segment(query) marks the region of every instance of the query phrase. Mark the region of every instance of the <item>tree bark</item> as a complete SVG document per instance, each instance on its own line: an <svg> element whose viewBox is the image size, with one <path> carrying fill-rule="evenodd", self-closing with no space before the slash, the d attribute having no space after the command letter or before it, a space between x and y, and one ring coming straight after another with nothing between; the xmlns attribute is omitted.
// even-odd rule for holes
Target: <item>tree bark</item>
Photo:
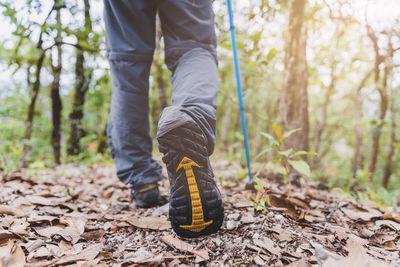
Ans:
<svg viewBox="0 0 400 267"><path fill-rule="evenodd" d="M380 78L380 71L379 66L383 61L384 57L380 55L377 37L369 25L367 25L368 35L371 40L372 41L375 53L375 63L374 68L375 86L380 96L380 109L379 120L374 128L372 132L372 145L369 162L368 169L370 176L370 180L372 183L374 172L375 174L377 160L379 152L379 148L381 133L384 125L384 121L386 114L388 106L387 83L387 70L385 66L385 72L382 84L381 85Z"/></svg>
<svg viewBox="0 0 400 267"><path fill-rule="evenodd" d="M98 147L97 152L103 154L105 153L108 146L107 139L107 122L106 124L99 139L99 143Z"/></svg>
<svg viewBox="0 0 400 267"><path fill-rule="evenodd" d="M309 142L308 138L309 130L308 105L308 94L307 90L308 82L307 83L308 76L306 56L307 28L303 25L303 11L307 0L290 0L290 12L285 51L285 69L283 75L283 83L280 95L280 114L282 122L282 127L285 132L295 129L300 128L302 129L295 133L286 140L285 147L297 150L309 150Z"/></svg>
<svg viewBox="0 0 400 267"><path fill-rule="evenodd" d="M156 78L159 98L160 110L162 110L167 106L166 87L164 77L164 73L163 64L160 59L159 61L155 61L155 64L156 70L158 74Z"/></svg>
<svg viewBox="0 0 400 267"><path fill-rule="evenodd" d="M40 50L40 54L38 59L36 63L35 77L35 81L32 85L30 105L29 104L26 123L26 129L24 137L24 141L30 140L32 133L33 122L36 104L38 95L40 88L41 83L40 79L41 71L43 66L43 62L45 58L45 52L42 48L42 42L40 39L38 43L38 47ZM29 164L29 155L31 151L31 146L25 142L23 149L22 156L23 154L22 163L22 167L26 168ZM28 80L29 82L29 77Z"/></svg>
<svg viewBox="0 0 400 267"><path fill-rule="evenodd" d="M357 170L363 168L363 131L361 123L363 116L363 103L361 95L361 91L373 71L373 69L367 73L361 81L356 90L355 97L354 99L355 103L356 112L355 116L357 124L356 124L354 129L355 131L355 141L354 156L352 170L354 178L357 174Z"/></svg>
<svg viewBox="0 0 400 267"><path fill-rule="evenodd" d="M53 81L51 87L52 111L52 120L53 126L51 139L51 143L53 150L54 160L56 164L60 164L61 150L61 121L62 101L60 95L60 80L62 68L62 63L61 26L61 16L60 14L61 6L58 6L56 14L57 26L57 35L56 40L57 46L57 66L52 66L53 74ZM55 5L57 5L58 0L55 0Z"/></svg>
<svg viewBox="0 0 400 267"><path fill-rule="evenodd" d="M391 103L390 101L391 124L391 139L390 143L389 152L387 156L386 161L382 183L382 187L388 188L389 183L392 172L392 163L395 150L395 144L397 141L396 132L397 128L396 123L396 106L395 102L396 96L395 88L391 87L390 93ZM388 47L389 45L388 57L386 61L385 70L385 87L387 82L388 78L391 74L393 66L392 60L394 52L391 39L391 35L389 33L388 40Z"/></svg>
<svg viewBox="0 0 400 267"><path fill-rule="evenodd" d="M155 70L155 74L153 75L156 81L155 85L157 88L158 97L158 101L155 101L157 105L152 107L152 116L154 123L154 125L158 126L158 120L161 113L164 108L167 107L166 84L164 77L163 61L161 57L161 49L162 48L158 47L155 52L154 60L153 62Z"/></svg>
<svg viewBox="0 0 400 267"><path fill-rule="evenodd" d="M73 104L72 110L69 116L70 120L70 135L68 143L67 155L75 155L79 154L81 150L80 145L80 139L84 136L84 132L82 128L82 120L84 116L83 112L85 101L85 96L89 86L93 72L92 70L85 70L85 57L83 49L77 47L76 54L75 77L75 84ZM84 31L79 33L77 36L78 37L78 41L88 37L85 34L92 31L92 24L90 16L90 5L89 0L84 0L84 12L85 20Z"/></svg>
<svg viewBox="0 0 400 267"><path fill-rule="evenodd" d="M396 131L397 126L396 125L396 116L395 95L395 89L391 88L391 105L390 109L391 115L391 140L390 145L389 152L387 156L386 161L382 183L382 187L388 188L389 183L391 174L392 174L392 166L393 158L395 150L395 145L393 145L397 142Z"/></svg>
<svg viewBox="0 0 400 267"><path fill-rule="evenodd" d="M83 110L84 108L86 91L88 90L91 77L92 73L89 69L88 74L89 75L85 75L84 62L85 62L83 50L77 49L76 53L77 53L76 57L75 74L76 79L75 84L75 91L73 101L73 105L72 110L69 116L70 122L70 136L68 142L68 147L67 151L68 155L76 155L80 153L80 139L84 136L84 132L82 128L82 120L84 116Z"/></svg>
<svg viewBox="0 0 400 267"><path fill-rule="evenodd" d="M317 125L315 134L314 139L314 152L319 153L321 143L322 135L325 129L327 122L328 112L328 108L331 101L331 96L335 89L336 85L336 81L337 77L335 73L336 71L337 61L335 57L336 51L339 47L340 40L344 33L344 30L341 30L336 38L335 49L333 52L331 60L330 77L330 83L326 92L322 109L322 114L321 121ZM311 167L314 169L318 168L320 157L313 157Z"/></svg>

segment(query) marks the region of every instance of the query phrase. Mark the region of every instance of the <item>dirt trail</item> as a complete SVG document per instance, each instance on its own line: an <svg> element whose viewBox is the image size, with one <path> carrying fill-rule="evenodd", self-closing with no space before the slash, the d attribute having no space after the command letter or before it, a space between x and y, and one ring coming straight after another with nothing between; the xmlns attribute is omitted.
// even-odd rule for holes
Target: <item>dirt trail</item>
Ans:
<svg viewBox="0 0 400 267"><path fill-rule="evenodd" d="M217 177L222 177L222 193L225 198L226 215L224 224L220 232L211 236L194 239L180 239L172 232L168 219L168 206L138 211L133 203L129 203L129 188L118 182L112 166L97 166L87 167L75 165L62 166L55 169L33 170L0 177L0 266L20 266L26 261L26 266L134 266L151 265L172 266L186 264L190 266L198 265L213 266L251 265L278 266L284 265L299 266L369 266L400 266L400 214L394 210L389 212L379 208L374 202L361 203L349 198L344 198L332 192L319 189L317 184L310 181L301 185L283 185L273 180L263 180L267 188L262 197L270 199L264 211L255 211L252 207L256 193L243 190L245 181L234 179L241 168L226 161L217 161L214 166ZM165 178L160 189L162 194L168 196L168 182Z"/></svg>

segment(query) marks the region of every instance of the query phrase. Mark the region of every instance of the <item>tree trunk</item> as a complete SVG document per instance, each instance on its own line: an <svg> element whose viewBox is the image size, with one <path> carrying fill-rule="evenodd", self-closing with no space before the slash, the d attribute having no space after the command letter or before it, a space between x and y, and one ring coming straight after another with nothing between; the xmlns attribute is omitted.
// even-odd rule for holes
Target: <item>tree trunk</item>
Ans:
<svg viewBox="0 0 400 267"><path fill-rule="evenodd" d="M308 76L306 56L307 28L303 25L303 11L307 0L290 0L290 12L285 51L285 69L283 75L283 83L280 95L280 114L282 122L282 127L285 132L295 129L302 128L286 140L285 145L288 148L292 148L295 150L309 150L309 145L308 136L309 130L308 105L307 80Z"/></svg>
<svg viewBox="0 0 400 267"><path fill-rule="evenodd" d="M327 122L328 112L328 108L331 100L331 96L335 89L337 77L335 73L336 71L337 61L335 57L336 55L336 51L338 50L340 41L344 33L344 29L337 34L334 50L333 49L332 54L330 72L330 83L326 92L324 101L322 109L322 114L321 121L317 125L315 134L314 139L314 152L319 153L323 133L325 129ZM313 157L311 166L314 170L319 166L320 157Z"/></svg>
<svg viewBox="0 0 400 267"><path fill-rule="evenodd" d="M107 122L106 124L102 133L102 134L99 139L99 143L98 147L97 152L103 154L105 153L108 146L107 139Z"/></svg>
<svg viewBox="0 0 400 267"><path fill-rule="evenodd" d="M41 84L40 77L44 59L45 57L45 51L41 48L42 41L40 40L38 44L38 47L41 51L38 59L36 63L35 77L35 81L32 85L31 96L31 100L28 109L26 125L26 129L24 137L24 141L30 140L32 132L33 123L35 108L36 103ZM23 149L22 167L26 168L29 164L29 155L31 151L31 146L25 142Z"/></svg>
<svg viewBox="0 0 400 267"><path fill-rule="evenodd" d="M80 139L84 136L84 132L82 128L83 111L85 100L85 95L90 83L91 77L91 71L86 78L84 67L84 53L82 49L77 49L76 53L77 53L76 57L75 74L76 79L75 84L75 90L72 110L69 116L70 122L70 136L68 142L68 147L67 151L68 155L76 155L80 153Z"/></svg>
<svg viewBox="0 0 400 267"><path fill-rule="evenodd" d="M60 145L61 137L61 119L62 103L59 90L60 88L60 80L62 68L62 61L61 28L61 20L60 11L61 7L57 7L56 18L58 26L58 30L56 39L57 47L57 66L52 66L53 74L53 82L51 86L52 112L52 120L53 126L51 139L51 143L53 150L54 159L56 164L60 164L61 148L61 143ZM55 0L57 5L57 0Z"/></svg>
<svg viewBox="0 0 400 267"><path fill-rule="evenodd" d="M371 74L372 74L373 70L370 70L364 77L361 81L356 90L355 99L354 97L356 112L355 116L357 124L355 126L355 135L356 139L355 141L354 156L352 170L354 178L357 174L357 170L363 168L363 131L361 123L363 116L363 103L361 95L361 91L368 79Z"/></svg>
<svg viewBox="0 0 400 267"><path fill-rule="evenodd" d="M166 86L165 84L164 75L163 63L161 61L155 62L156 69L158 74L157 78L158 92L159 98L160 110L163 110L166 106L167 108Z"/></svg>
<svg viewBox="0 0 400 267"><path fill-rule="evenodd" d="M368 169L370 176L370 180L372 183L374 172L375 174L377 160L379 152L380 139L388 106L387 85L388 74L387 71L387 62L385 65L385 73L383 81L383 84L381 84L380 79L380 71L379 66L382 62L383 56L381 56L379 52L378 39L371 29L368 24L368 34L373 44L375 52L375 64L374 68L375 86L379 93L380 97L380 109L379 120L374 128L372 132L372 145Z"/></svg>
<svg viewBox="0 0 400 267"><path fill-rule="evenodd" d="M382 183L382 187L388 188L390 178L392 171L392 160L394 155L395 149L395 143L397 142L396 131L396 106L395 102L396 96L396 91L392 86L390 92L391 101L390 105L391 121L391 138L389 152L387 156L386 161ZM393 65L392 61L394 52L392 44L391 35L388 35L388 43L389 49L385 67L385 87L392 71Z"/></svg>
<svg viewBox="0 0 400 267"><path fill-rule="evenodd" d="M395 95L395 89L392 88L391 93L391 105L390 109L391 113L391 139L389 151L388 155L387 155L382 184L383 187L388 188L390 177L392 173L392 162L395 150L395 145L393 145L397 142L396 131L396 116Z"/></svg>
<svg viewBox="0 0 400 267"><path fill-rule="evenodd" d="M82 128L83 111L85 102L85 95L89 87L89 86L93 72L92 70L85 70L84 66L85 61L85 57L84 52L80 47L76 51L75 79L75 88L72 111L69 116L70 120L70 135L68 143L67 155L76 155L80 153L80 139L84 136L84 132ZM84 10L85 20L84 31L78 34L78 41L87 37L86 33L92 31L92 24L90 16L90 5L89 0L84 0Z"/></svg>
<svg viewBox="0 0 400 267"><path fill-rule="evenodd" d="M158 120L161 113L164 108L167 107L166 85L164 78L164 76L163 61L161 57L161 49L159 46L156 50L153 63L155 72L153 76L154 76L156 82L155 85L157 87L158 97L158 101L154 102L158 104L157 106L153 106L152 111L152 116L154 123L155 124L157 128L158 122Z"/></svg>

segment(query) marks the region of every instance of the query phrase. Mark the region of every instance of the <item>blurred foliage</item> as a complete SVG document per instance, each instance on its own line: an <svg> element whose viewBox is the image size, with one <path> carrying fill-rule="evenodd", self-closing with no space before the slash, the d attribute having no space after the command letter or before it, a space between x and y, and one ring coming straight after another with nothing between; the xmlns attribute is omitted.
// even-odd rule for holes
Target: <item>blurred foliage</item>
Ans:
<svg viewBox="0 0 400 267"><path fill-rule="evenodd" d="M363 118L358 121L355 116L357 109L354 102L357 87L361 80L374 64L373 48L366 32L364 18L359 17L355 6L349 5L346 14L342 14L341 6L334 1L308 1L305 20L308 30L307 56L309 76L308 80L310 127L309 135L311 152L315 144L315 134L322 121L321 113L326 103L326 95L331 79L335 76L335 88L329 91L330 99L318 154L318 164L311 171L306 161L308 152L285 150L281 147L285 133L281 133L275 121L279 123L279 92L281 87L286 29L288 18L289 1L252 0L248 1L236 1L234 8L239 52L252 160L263 163L274 162L275 170L286 177L288 170L292 168L323 183L359 198L368 198L391 205L398 205L400 185L400 146L397 142L393 159L392 174L388 189L382 189L380 185L390 142L390 111L386 116L381 135L380 151L373 183L369 184L367 167L374 126L379 120L379 99L372 77L367 80L361 91ZM52 48L48 48L55 35L55 16L51 15L45 22L45 16L51 7L50 2L37 0L33 1L4 1L0 4L1 20L9 29L10 34L0 37L0 66L2 70L0 93L0 163L3 172L11 172L19 169L24 142L29 142L32 148L30 167L54 166L50 143L51 123L50 85L52 80L50 62ZM95 162L112 162L108 152L99 151L104 145L111 90L111 81L105 55L104 32L101 22L101 1L91 0L93 28L89 33L83 26L82 1L64 0L66 8L62 8L64 61L61 82L61 96L63 101L62 120L62 163L75 162L91 164ZM214 4L218 40L220 91L218 98L216 157L223 157L231 161L238 161L245 166L245 162L236 93L228 24L224 2L217 0ZM68 122L73 100L75 53L76 45L88 49L97 48L98 52L85 57L86 62L94 72L85 101L83 124L85 136L80 140L83 152L73 157L66 157L66 143L69 137ZM41 88L36 106L32 137L29 141L24 141L26 115L31 93L26 81L28 72L33 73L39 53L37 43L40 33L43 33L43 47L47 48L41 82ZM172 91L169 81L170 73L164 65L161 72L153 64L150 79L150 113L151 131L154 137L161 102L159 93L160 81L164 83L168 102ZM354 127L359 124L363 129L363 166L353 178L352 165L355 143ZM399 29L400 24L398 20L387 26L392 30L396 49L400 45ZM158 63L163 64L163 42L161 41L155 57ZM390 85L398 89L400 85L394 74L390 78ZM340 41L337 46L332 45L340 36ZM400 104L400 94L396 94L396 101ZM400 65L396 56L394 64Z"/></svg>

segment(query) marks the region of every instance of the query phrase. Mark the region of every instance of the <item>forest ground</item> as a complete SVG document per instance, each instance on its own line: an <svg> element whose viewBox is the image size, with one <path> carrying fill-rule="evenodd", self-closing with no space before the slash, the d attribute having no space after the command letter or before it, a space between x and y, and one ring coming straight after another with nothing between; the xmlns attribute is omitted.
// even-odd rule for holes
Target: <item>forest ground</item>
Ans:
<svg viewBox="0 0 400 267"><path fill-rule="evenodd" d="M173 233L168 220L168 205L140 211L129 200L129 188L117 180L113 166L97 165L89 167L80 165L65 165L52 169L26 170L0 177L0 266L21 266L25 260L28 266L171 266L194 265L215 266L246 266L250 265L273 266L289 265L294 266L392 266L400 266L400 214L394 210L389 211L372 202L360 202L328 190L312 180L302 184L294 183L284 184L273 176L264 175L263 181L267 188L261 197L268 200L264 211L254 211L253 206L256 193L244 190L245 181L235 178L241 167L223 160L214 162L215 175L224 179L218 179L224 199L225 220L221 230L214 235L193 239L180 239ZM168 179L163 179L160 190L167 197L169 193Z"/></svg>

